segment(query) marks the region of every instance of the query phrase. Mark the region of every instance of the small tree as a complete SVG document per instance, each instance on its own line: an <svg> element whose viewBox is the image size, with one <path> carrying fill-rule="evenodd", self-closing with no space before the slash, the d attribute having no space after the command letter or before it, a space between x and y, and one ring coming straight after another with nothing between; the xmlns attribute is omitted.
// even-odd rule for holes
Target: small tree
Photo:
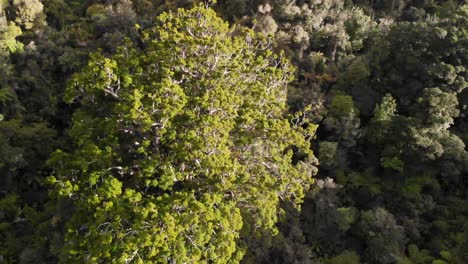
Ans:
<svg viewBox="0 0 468 264"><path fill-rule="evenodd" d="M91 55L89 64L72 78L66 93L68 101L78 100L82 107L75 113L69 134L74 143L74 150L65 151L57 150L49 161L56 171L50 182L56 184L54 194L73 202L75 213L69 221L61 261L68 263L184 263L210 262L215 263L239 262L250 241L268 232L275 232L280 200L288 200L298 204L311 182L315 168L307 137L313 135L315 127L299 117L291 124L284 116L286 109L286 87L292 78L292 69L287 60L272 53L263 37L247 29L232 30L211 10L200 5L190 10L179 9L176 13L168 12L159 16L155 26L143 32L145 50L139 50L129 43L119 49L117 54L109 58L99 54ZM293 156L293 149L302 155Z"/></svg>

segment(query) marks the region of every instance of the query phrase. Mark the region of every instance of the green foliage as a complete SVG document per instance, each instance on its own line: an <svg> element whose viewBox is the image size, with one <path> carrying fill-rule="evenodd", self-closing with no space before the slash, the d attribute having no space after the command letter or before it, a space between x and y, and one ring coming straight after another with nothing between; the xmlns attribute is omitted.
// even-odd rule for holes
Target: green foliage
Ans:
<svg viewBox="0 0 468 264"><path fill-rule="evenodd" d="M9 256L10 253L19 251L18 246L20 246L16 244L14 245L10 245L5 242L9 241L13 241L14 237L13 238L14 234L7 232L14 228L14 221L18 219L19 216L21 216L21 212L19 208L14 204L17 202L18 196L15 194L10 194L0 200L0 209L2 213L0 217L0 232L1 244L2 248L0 252L1 256L6 256L8 259L13 256Z"/></svg>
<svg viewBox="0 0 468 264"><path fill-rule="evenodd" d="M449 263L443 260L435 260L431 262L433 263L431 264L447 264Z"/></svg>
<svg viewBox="0 0 468 264"><path fill-rule="evenodd" d="M418 102L424 110L424 117L429 125L438 126L444 129L449 128L454 122L454 118L458 117L459 113L458 106L458 102L456 94L452 93L444 92L438 88L426 88L423 92L423 96L417 100Z"/></svg>
<svg viewBox="0 0 468 264"><path fill-rule="evenodd" d="M362 88L361 82L365 81L370 75L370 70L368 64L363 57L359 57L355 58L351 58L351 62L346 60L340 62L342 63L341 67L345 66L346 67L343 73L338 76L338 85L346 89L350 87ZM348 64L350 65L345 65Z"/></svg>
<svg viewBox="0 0 468 264"><path fill-rule="evenodd" d="M326 261L327 264L360 264L360 258L358 254L356 252L352 251L344 251L344 252L337 256Z"/></svg>
<svg viewBox="0 0 468 264"><path fill-rule="evenodd" d="M335 165L336 165L336 163L338 144L334 142L323 141L319 143L319 155L318 157L321 165L324 166L331 167Z"/></svg>
<svg viewBox="0 0 468 264"><path fill-rule="evenodd" d="M24 124L20 119L8 119L0 122L0 172L2 177L1 181L0 212L0 239L1 250L0 255L8 262L14 262L21 252L27 248L42 248L44 237L36 237L37 225L43 220L34 215L42 215L42 212L36 212L37 206L43 202L47 194L38 188L42 181L40 173L45 161L55 146L54 137L56 136L55 131L39 123Z"/></svg>
<svg viewBox="0 0 468 264"><path fill-rule="evenodd" d="M234 36L227 24L217 17L213 10L198 6L190 10L179 9L176 13L168 12L159 16L155 26L142 33L147 49L138 50L129 43L121 47L114 56L106 57L98 53L91 55L88 66L73 76L65 95L67 101L79 100L82 106L73 116L73 124L69 133L75 145L75 151L56 151L48 163L56 169L56 176L48 180L56 186L55 193L61 199L72 199L76 210L67 227L67 232L60 258L62 263L96 263L101 261L122 263L132 261L144 263L187 262L211 262L216 263L239 262L246 249L264 234L275 233L280 199L299 204L310 183L315 169L308 159L293 161L293 147L305 157L313 158L305 135L314 132L315 126L291 126L283 116L286 108L286 84L292 80L292 69L287 60L262 47L268 42L250 30L244 29Z"/></svg>
<svg viewBox="0 0 468 264"><path fill-rule="evenodd" d="M22 43L17 41L16 38L22 34L22 33L21 29L12 22L7 22L7 25L4 26L0 25L0 52L4 53L5 52L14 53L20 51L22 51L23 47Z"/></svg>
<svg viewBox="0 0 468 264"><path fill-rule="evenodd" d="M347 8L343 1L328 0L301 6L294 1L274 1L273 11L279 21L293 21L293 24L284 23L285 27L280 27L280 36L291 38L292 42L300 47L300 52L307 49L324 52L330 58L334 60L356 50L363 48L364 42L369 32L375 27L375 23L358 8Z"/></svg>
<svg viewBox="0 0 468 264"><path fill-rule="evenodd" d="M13 5L15 9L16 20L14 21L18 24L22 26L26 29L31 29L34 27L40 27L44 26L45 22L45 18L43 14L43 4L38 0L13 0Z"/></svg>
<svg viewBox="0 0 468 264"><path fill-rule="evenodd" d="M66 26L68 26L77 21L79 18L78 13L80 15L83 13L77 7L74 11L72 7L75 1L55 0L49 0L47 1L43 1L44 8L44 12L46 15L49 26L56 29L61 29ZM77 14L73 14L75 10ZM83 3L80 4L83 5Z"/></svg>
<svg viewBox="0 0 468 264"><path fill-rule="evenodd" d="M419 0L275 0L271 1L225 0L215 1L183 0L0 0L0 263L172 263L237 262L252 263L387 263L410 264L443 263L468 264L468 207L466 199L468 158L465 145L468 133L467 50L468 1ZM322 166L311 191L306 192L317 166L308 146L312 138ZM216 8L216 14L233 23L229 26L204 8L176 11L199 4ZM46 180L53 188L47 198ZM304 203L299 207L303 194L308 193ZM286 113L299 112L285 120ZM320 124L316 135L314 121Z"/></svg>
<svg viewBox="0 0 468 264"><path fill-rule="evenodd" d="M336 95L332 100L330 107L330 115L336 117L341 117L351 115L358 115L358 111L357 108L355 108L353 100L351 96L347 95Z"/></svg>
<svg viewBox="0 0 468 264"><path fill-rule="evenodd" d="M399 172L403 172L404 166L404 162L400 159L397 157L390 157L392 158L387 157L383 157L381 160L381 166L384 168L390 168L394 170Z"/></svg>
<svg viewBox="0 0 468 264"><path fill-rule="evenodd" d="M408 262L414 264L418 264L431 263L434 259L434 258L430 256L430 252L427 250L420 250L416 245L412 244L408 246L408 253L410 262Z"/></svg>
<svg viewBox="0 0 468 264"><path fill-rule="evenodd" d="M382 99L380 103L376 105L373 112L373 116L371 121L370 130L369 136L379 140L378 138L382 139L388 131L390 129L392 121L394 121L394 117L397 116L397 105L396 101L392 96L392 95L387 93Z"/></svg>
<svg viewBox="0 0 468 264"><path fill-rule="evenodd" d="M343 94L337 94L331 100L329 112L323 123L326 129L335 133L335 136L328 138L332 141L337 141L341 144L347 146L352 146L356 144L356 140L359 134L359 128L360 124L359 113L358 109L355 107L354 102L351 96Z"/></svg>
<svg viewBox="0 0 468 264"><path fill-rule="evenodd" d="M366 211L361 214L361 219L359 225L360 230L368 239L366 253L367 258L375 263L390 263L398 261L400 258L400 254L404 241L404 232L403 227L397 225L396 221L393 215L383 208L377 208L372 210Z"/></svg>
<svg viewBox="0 0 468 264"><path fill-rule="evenodd" d="M421 199L421 192L423 187L426 186L432 186L435 190L433 191L437 191L440 187L437 182L436 180L435 182L433 175L429 173L428 174L417 177L413 177L406 179L402 185L402 189L400 190L402 195L410 199Z"/></svg>
<svg viewBox="0 0 468 264"><path fill-rule="evenodd" d="M346 232L351 226L353 224L358 220L359 216L359 212L356 208L352 207L341 207L343 208L338 208L337 211L339 215L338 221L338 225L341 231Z"/></svg>
<svg viewBox="0 0 468 264"><path fill-rule="evenodd" d="M86 16L88 17L95 22L99 23L107 18L107 13L104 5L100 4L92 4L94 5L89 6L86 11Z"/></svg>
<svg viewBox="0 0 468 264"><path fill-rule="evenodd" d="M440 254L442 258L448 261L451 261L452 260L452 256L450 252L446 251L441 251Z"/></svg>
<svg viewBox="0 0 468 264"><path fill-rule="evenodd" d="M8 103L11 102L14 98L14 96L10 90L5 88L1 88L3 89L0 89L0 109L7 106Z"/></svg>
<svg viewBox="0 0 468 264"><path fill-rule="evenodd" d="M381 104L377 105L374 110L374 114L373 121L381 122L384 121L390 121L392 117L396 115L396 111L397 105L395 99L390 95L392 94L386 94L382 99L382 100Z"/></svg>

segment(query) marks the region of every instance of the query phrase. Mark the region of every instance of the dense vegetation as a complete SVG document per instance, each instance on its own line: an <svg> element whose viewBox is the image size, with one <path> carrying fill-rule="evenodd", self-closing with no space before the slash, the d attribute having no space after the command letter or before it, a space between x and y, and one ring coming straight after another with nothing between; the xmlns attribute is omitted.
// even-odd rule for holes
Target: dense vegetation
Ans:
<svg viewBox="0 0 468 264"><path fill-rule="evenodd" d="M0 0L0 263L256 263L391 264L468 264L468 91L468 0L227 0L209 1L181 0Z"/></svg>

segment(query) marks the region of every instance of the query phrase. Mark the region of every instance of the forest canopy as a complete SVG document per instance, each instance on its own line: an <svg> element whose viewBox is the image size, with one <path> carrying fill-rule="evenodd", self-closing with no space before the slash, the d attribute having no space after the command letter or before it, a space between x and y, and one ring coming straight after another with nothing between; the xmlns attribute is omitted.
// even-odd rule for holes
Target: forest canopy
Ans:
<svg viewBox="0 0 468 264"><path fill-rule="evenodd" d="M189 263L400 264L468 264L468 155L467 97L468 78L468 2L464 0L224 0L213 1L179 0L0 0L0 263Z"/></svg>

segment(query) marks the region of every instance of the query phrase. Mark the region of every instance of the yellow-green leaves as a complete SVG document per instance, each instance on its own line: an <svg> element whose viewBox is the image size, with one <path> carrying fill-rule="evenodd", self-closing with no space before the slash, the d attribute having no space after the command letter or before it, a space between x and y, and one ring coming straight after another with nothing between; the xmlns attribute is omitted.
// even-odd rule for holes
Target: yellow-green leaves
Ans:
<svg viewBox="0 0 468 264"><path fill-rule="evenodd" d="M18 51L22 51L24 45L20 42L16 40L16 37L20 36L22 33L21 29L12 22L8 22L8 26L4 29L0 29L0 51L2 51L2 53L5 48L9 53L14 53Z"/></svg>
<svg viewBox="0 0 468 264"><path fill-rule="evenodd" d="M70 194L75 204L76 212L69 224L72 231L68 234L64 251L75 250L76 255L64 254L61 260L65 263L80 263L91 259L112 263L136 262L151 263L188 263L209 262L216 263L239 262L246 249L246 241L270 232L275 235L280 200L290 200L298 204L311 183L315 168L308 140L315 133L315 126L293 125L283 116L286 110L286 85L292 80L293 72L288 60L272 53L265 38L250 30L242 29L235 33L212 10L200 5L190 10L179 9L177 13L163 13L155 26L143 32L146 49L140 50L128 43L119 49L117 54L109 58L99 54L92 54L88 66L72 77L65 96L68 101L79 100L82 108L75 113L70 134L77 148L71 154L56 153L67 158L50 160L58 172L54 183L60 194ZM306 157L293 161L293 148Z"/></svg>

